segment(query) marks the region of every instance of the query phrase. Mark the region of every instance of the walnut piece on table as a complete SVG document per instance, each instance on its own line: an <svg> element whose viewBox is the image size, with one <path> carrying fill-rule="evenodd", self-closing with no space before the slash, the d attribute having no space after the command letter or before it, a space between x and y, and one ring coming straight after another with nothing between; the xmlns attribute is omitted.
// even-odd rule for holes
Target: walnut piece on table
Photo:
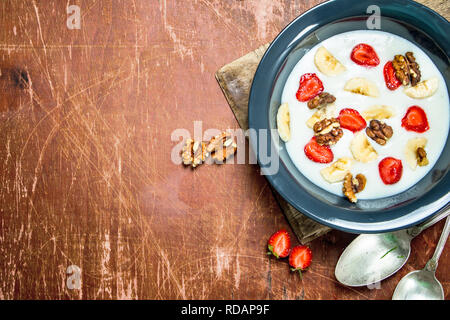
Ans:
<svg viewBox="0 0 450 320"><path fill-rule="evenodd" d="M207 150L209 153L213 152L219 148L221 148L225 142L226 141L231 138L232 138L232 135L228 132L224 132L226 131L222 132L218 135L212 138L207 144Z"/></svg>
<svg viewBox="0 0 450 320"><path fill-rule="evenodd" d="M344 195L348 198L350 202L355 203L357 202L357 199L356 194L364 190L367 181L366 177L362 174L358 174L354 179L352 174L348 173L345 177L344 179L343 186L343 191Z"/></svg>
<svg viewBox="0 0 450 320"><path fill-rule="evenodd" d="M222 163L236 153L237 149L237 144L230 138L224 142L222 147L217 149L216 149L212 156L213 159L218 163Z"/></svg>
<svg viewBox="0 0 450 320"><path fill-rule="evenodd" d="M231 134L227 132L222 132L222 133L214 137L208 142L196 141L192 139L187 139L182 149L181 155L183 164L195 168L205 162L210 156L218 163L222 163L236 153L237 149L237 144L235 143Z"/></svg>
<svg viewBox="0 0 450 320"><path fill-rule="evenodd" d="M188 139L185 141L185 145L183 147L181 156L184 165L191 165L193 162L193 151L192 151L194 140L190 139Z"/></svg>
<svg viewBox="0 0 450 320"><path fill-rule="evenodd" d="M201 164L206 160L209 155L206 149L206 143L198 141L194 141L193 139L187 139L184 146L182 150L182 160L184 165L190 165L194 168Z"/></svg>
<svg viewBox="0 0 450 320"><path fill-rule="evenodd" d="M378 120L371 120L369 124L369 127L366 128L366 133L370 138L376 142L381 145L385 145L388 140L393 136L393 131L392 127Z"/></svg>

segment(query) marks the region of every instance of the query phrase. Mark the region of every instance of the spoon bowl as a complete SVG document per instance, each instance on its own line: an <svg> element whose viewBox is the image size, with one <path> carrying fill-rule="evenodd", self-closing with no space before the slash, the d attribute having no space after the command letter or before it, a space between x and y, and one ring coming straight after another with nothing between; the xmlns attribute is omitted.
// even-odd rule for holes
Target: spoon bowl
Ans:
<svg viewBox="0 0 450 320"><path fill-rule="evenodd" d="M377 234L366 234L359 236L346 248L338 262L335 271L335 275L338 281L347 286L363 286L378 282L380 280L388 277L399 270L406 262L409 257L411 251L410 242L412 238L404 229L393 233Z"/></svg>
<svg viewBox="0 0 450 320"><path fill-rule="evenodd" d="M406 275L398 284L394 292L392 299L395 300L444 300L444 292L443 288L441 284L436 278L434 272L423 269L423 270L414 271Z"/></svg>
<svg viewBox="0 0 450 320"><path fill-rule="evenodd" d="M448 204L442 208L429 220L419 225L412 228L389 233L375 234L363 234L358 236L344 251L341 255L337 263L335 270L335 275L337 280L344 285L353 287L366 286L379 282L395 273L405 264L409 257L411 250L411 240L421 232L449 215L450 211Z"/></svg>

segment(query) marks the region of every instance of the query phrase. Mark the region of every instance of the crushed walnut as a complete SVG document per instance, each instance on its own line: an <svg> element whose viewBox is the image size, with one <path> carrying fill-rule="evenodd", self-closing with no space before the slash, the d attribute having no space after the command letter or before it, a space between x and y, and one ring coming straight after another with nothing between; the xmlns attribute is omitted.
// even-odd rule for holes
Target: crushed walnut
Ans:
<svg viewBox="0 0 450 320"><path fill-rule="evenodd" d="M318 95L309 101L308 101L307 105L309 109L321 108L327 106L327 105L335 102L336 98L331 94L326 92L323 92Z"/></svg>
<svg viewBox="0 0 450 320"><path fill-rule="evenodd" d="M236 153L237 149L237 146L233 139L231 134L227 132L222 132L222 133L214 137L208 142L195 141L192 139L187 139L183 147L181 156L184 165L191 166L194 168L205 162L210 155L217 163L222 163Z"/></svg>
<svg viewBox="0 0 450 320"><path fill-rule="evenodd" d="M420 68L417 63L413 53L411 52L406 52L405 56L401 55L395 55L394 59L392 63L394 68L396 77L402 82L402 85L407 86L410 84L413 86L420 82L421 76Z"/></svg>
<svg viewBox="0 0 450 320"><path fill-rule="evenodd" d="M393 135L393 131L392 127L378 120L371 120L369 124L369 127L366 128L366 133L370 138L376 142L381 145L385 145L388 139L389 140Z"/></svg>
<svg viewBox="0 0 450 320"><path fill-rule="evenodd" d="M366 178L363 174L358 174L354 179L352 174L348 173L345 177L344 179L343 186L343 191L344 195L348 198L350 202L355 203L357 202L357 199L356 194L364 190L366 183L367 179Z"/></svg>
<svg viewBox="0 0 450 320"><path fill-rule="evenodd" d="M425 166L429 164L429 161L427 157L427 152L423 149L425 148L420 147L416 149L417 163L420 166Z"/></svg>
<svg viewBox="0 0 450 320"><path fill-rule="evenodd" d="M313 127L315 134L316 138L316 142L321 145L333 145L337 143L343 135L343 130L341 129L339 120L336 118L327 118L322 120L315 123Z"/></svg>

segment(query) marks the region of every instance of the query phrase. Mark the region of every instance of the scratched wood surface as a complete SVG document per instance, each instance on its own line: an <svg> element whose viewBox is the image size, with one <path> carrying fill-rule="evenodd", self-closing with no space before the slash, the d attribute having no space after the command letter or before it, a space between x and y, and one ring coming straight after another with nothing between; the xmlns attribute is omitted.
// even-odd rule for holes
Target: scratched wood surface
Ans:
<svg viewBox="0 0 450 320"><path fill-rule="evenodd" d="M267 49L270 43L268 43L224 66L214 74L233 112L240 127L244 130L248 130L248 100L253 78L259 63ZM329 232L331 228L322 225L307 217L297 210L269 185L271 188L275 198L279 204L295 235L303 245Z"/></svg>
<svg viewBox="0 0 450 320"><path fill-rule="evenodd" d="M340 286L334 279L334 266L341 252L355 236L335 231L311 243L315 261L302 280L290 273L287 264L269 259L265 256L265 244L270 234L279 228L288 226L266 182L255 165L204 166L193 172L173 163L170 154L176 142L171 141L171 133L178 128L186 128L192 133L194 120L203 120L203 128L238 128L237 123L213 75L220 67L269 41L296 16L320 1L234 0L69 1L81 7L81 30L69 30L66 25L66 1L2 0L0 7L0 299L389 299L400 277L413 269L422 268L433 252L443 223L429 229L413 241L413 251L408 263L397 275L381 284L380 289L350 289ZM442 282L448 298L450 289L450 255L448 248L443 253L437 275ZM77 265L81 271L81 288L67 287L67 267ZM448 4L443 1L433 1L448 13Z"/></svg>

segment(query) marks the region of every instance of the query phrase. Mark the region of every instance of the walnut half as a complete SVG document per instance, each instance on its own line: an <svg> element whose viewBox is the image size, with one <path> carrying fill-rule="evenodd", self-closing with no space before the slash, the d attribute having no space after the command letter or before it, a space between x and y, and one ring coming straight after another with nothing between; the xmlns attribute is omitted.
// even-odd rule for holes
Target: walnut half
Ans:
<svg viewBox="0 0 450 320"><path fill-rule="evenodd" d="M364 190L366 183L367 179L366 178L363 174L358 174L354 179L351 173L349 173L345 176L343 184L343 191L344 195L348 198L350 202L355 203L357 202L357 199L356 194Z"/></svg>
<svg viewBox="0 0 450 320"><path fill-rule="evenodd" d="M411 85L414 86L420 82L421 78L421 74L419 65L418 65L414 56L412 52L406 52L405 56L408 61L409 70L409 74Z"/></svg>
<svg viewBox="0 0 450 320"><path fill-rule="evenodd" d="M318 95L312 99L308 101L307 105L309 109L312 109L324 107L336 101L336 99L332 94L325 92L323 92Z"/></svg>
<svg viewBox="0 0 450 320"><path fill-rule="evenodd" d="M217 162L222 163L236 153L237 149L237 146L233 139L231 134L227 132L222 132L222 133L212 138L205 149L212 154L212 158Z"/></svg>
<svg viewBox="0 0 450 320"><path fill-rule="evenodd" d="M315 133L317 143L321 145L328 145L328 146L336 144L340 139L343 135L343 130L341 129L339 120L336 118L328 118L317 122L314 124L313 129Z"/></svg>
<svg viewBox="0 0 450 320"><path fill-rule="evenodd" d="M219 163L222 163L236 153L237 149L237 145L236 144L232 139L227 139L224 143L222 148L216 149L213 155L212 156L214 160Z"/></svg>
<svg viewBox="0 0 450 320"><path fill-rule="evenodd" d="M371 120L369 124L369 127L366 128L366 133L370 138L376 142L381 145L385 145L388 139L389 140L393 135L393 131L392 127L378 120Z"/></svg>
<svg viewBox="0 0 450 320"><path fill-rule="evenodd" d="M194 141L193 139L187 139L184 146L182 150L182 160L184 165L190 165L194 168L201 164L206 160L209 155L206 149L206 143L198 141Z"/></svg>
<svg viewBox="0 0 450 320"><path fill-rule="evenodd" d="M421 76L420 68L416 61L414 56L412 52L408 52L404 55L395 55L393 62L393 69L394 67L396 77L402 82L402 85L407 86L410 84L413 86L420 82Z"/></svg>

